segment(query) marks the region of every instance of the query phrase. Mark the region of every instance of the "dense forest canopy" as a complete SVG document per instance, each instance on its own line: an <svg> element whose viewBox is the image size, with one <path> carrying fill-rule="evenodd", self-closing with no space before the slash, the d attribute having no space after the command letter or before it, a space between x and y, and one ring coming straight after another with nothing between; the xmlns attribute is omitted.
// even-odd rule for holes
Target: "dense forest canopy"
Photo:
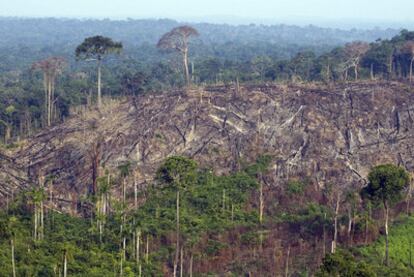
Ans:
<svg viewBox="0 0 414 277"><path fill-rule="evenodd" d="M158 60L158 54L153 46L164 33L182 24L176 21L166 19L154 20L127 20L123 21L103 20L45 19L0 18L0 51L2 55L2 61L11 68L16 66L18 61L23 65L30 62L36 58L44 58L50 55L61 55L73 57L73 49L86 37L97 35L101 35L110 37L125 44L127 54L142 62ZM321 28L314 26L302 27L286 25L278 25L270 26L253 24L249 25L236 26L223 24L219 25L204 23L191 24L200 32L199 40L194 43L198 44L193 53L195 57L212 55L220 58L233 60L248 59L257 55L268 55L279 58L288 58L300 50L311 49L319 53L336 46L356 40L373 41L379 38L389 38L398 33L398 30L392 29L383 30L379 29L369 30L345 30ZM11 64L4 61L13 61Z"/></svg>

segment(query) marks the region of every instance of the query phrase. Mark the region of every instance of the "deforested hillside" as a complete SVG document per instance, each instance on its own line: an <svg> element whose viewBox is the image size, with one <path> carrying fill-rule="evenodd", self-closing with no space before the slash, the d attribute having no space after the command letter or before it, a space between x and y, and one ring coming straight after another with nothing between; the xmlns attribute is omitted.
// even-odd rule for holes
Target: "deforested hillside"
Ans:
<svg viewBox="0 0 414 277"><path fill-rule="evenodd" d="M113 170L128 160L133 166L135 174L128 184L128 190L132 190L133 178L141 185L150 183L160 163L168 156L181 155L193 158L205 167L211 168L219 174L237 171L247 163L255 161L261 154L273 156L270 172L266 175L268 187L277 187L291 178L308 177L320 188L331 182L339 186L361 186L365 183L368 172L373 165L384 163L397 163L412 171L414 165L412 157L413 133L413 112L414 98L411 88L399 83L368 83L328 86L284 86L272 85L235 87L231 86L206 87L185 91L173 91L160 95L142 96L122 101L107 101L101 109L76 108L76 113L64 123L43 131L25 142L10 155L18 168L22 169L20 178L36 183L40 176L53 176L53 192L61 199L77 201L96 185L96 178L106 170Z"/></svg>
<svg viewBox="0 0 414 277"><path fill-rule="evenodd" d="M173 245L178 241L184 242L183 270L201 274L258 274L265 277L270 271L279 274L310 274L316 272L334 241L343 246L365 244L378 238L381 227L381 213L353 198L367 182L368 174L373 166L387 163L400 165L409 172L413 172L413 115L414 95L411 87L399 82L360 82L334 85L236 85L199 87L181 91L170 91L160 95L145 95L120 101L106 99L101 107L77 107L65 122L45 130L26 140L1 151L1 184L2 204L12 213L22 213L33 205L36 212L41 202L46 212L46 227L41 225L34 231L35 239L41 240L46 232L46 242L36 246L31 259L43 254L52 263L36 269L50 271L54 262L58 268L62 266L57 256L50 256L46 250L58 253L61 248L45 243L73 231L61 229L56 233L53 213L67 213L94 220L90 230L84 229L89 223L66 218L68 226L89 237L88 241L76 242L79 238L73 235L67 244L83 245L80 254L70 262L72 274L107 274L108 269L97 265L87 269L94 258L87 255L88 248L102 247L113 260L115 272L129 268L136 273L171 275L177 261ZM188 182L183 192L181 238L175 241L175 193L168 184L168 172L179 165L191 168L199 167L197 177ZM39 225L39 219L31 220L23 216L19 221L25 232L30 232L31 224ZM134 261L139 252L134 251L138 239L143 245L143 257ZM23 251L27 248L22 236L18 246ZM125 251L119 261L115 251ZM396 214L403 209L401 205L391 211ZM22 206L10 206L16 198Z"/></svg>

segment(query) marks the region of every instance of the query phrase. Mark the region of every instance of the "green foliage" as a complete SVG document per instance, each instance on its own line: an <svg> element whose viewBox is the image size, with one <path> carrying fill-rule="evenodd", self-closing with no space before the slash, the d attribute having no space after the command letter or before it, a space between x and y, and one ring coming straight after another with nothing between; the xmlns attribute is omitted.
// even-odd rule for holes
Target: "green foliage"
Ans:
<svg viewBox="0 0 414 277"><path fill-rule="evenodd" d="M157 178L161 181L167 184L171 184L178 187L185 187L190 185L194 183L196 179L196 172L197 166L196 162L187 158L174 156L167 159L162 166L158 169L157 174Z"/></svg>
<svg viewBox="0 0 414 277"><path fill-rule="evenodd" d="M244 171L250 176L255 177L257 177L258 174L265 174L268 169L270 164L272 160L272 157L269 155L263 155L259 156L254 164L247 166L246 167Z"/></svg>
<svg viewBox="0 0 414 277"><path fill-rule="evenodd" d="M169 157L158 170L158 180L163 186L151 187L146 193L146 202L137 210L129 211L118 201L111 199L111 213L105 216L102 239L98 232L96 221L102 219L98 216L92 219L76 218L66 215L47 211L45 218L45 239L34 241L32 237L33 222L31 205L46 199L43 189L36 189L21 195L9 207L9 213L0 213L0 273L8 276L11 272L11 260L10 239L14 237L15 245L17 276L53 276L62 272L64 254L68 257L68 276L111 276L119 274L122 249L121 241L124 236L128 239L126 251L127 260L123 262L124 276L138 276L138 266L132 257L134 252L133 235L139 229L141 236L141 263L143 276L162 276L162 266L168 262L174 251L173 244L167 243L169 237L175 234L176 188L180 187L180 233L183 246L194 251L195 257L218 255L222 249L228 247L226 243L220 240L218 234L228 229L240 226L255 226L257 222L257 214L246 209L246 205L251 192L257 188L256 179L243 171L227 176L217 176L209 170L199 168L193 160L183 157ZM98 179L100 195L108 193L112 184L116 179L104 176ZM128 175L130 163L120 165L119 171L121 178ZM147 238L151 248L147 261L143 251ZM264 169L262 165L258 167Z"/></svg>
<svg viewBox="0 0 414 277"><path fill-rule="evenodd" d="M376 166L372 169L368 176L369 181L368 186L363 189L362 194L363 197L366 197L375 202L378 202L386 204L388 202L393 203L401 199L402 195L402 191L408 186L410 179L408 174L403 168L390 164Z"/></svg>
<svg viewBox="0 0 414 277"><path fill-rule="evenodd" d="M131 162L127 161L128 162L125 162L118 166L118 169L121 177L124 178L128 176L130 174Z"/></svg>
<svg viewBox="0 0 414 277"><path fill-rule="evenodd" d="M328 207L311 202L304 208L295 213L285 214L287 213L282 214L281 217L282 220L290 223L292 229L296 229L296 233L303 235L317 235L322 233L324 227L327 228L331 228L331 211Z"/></svg>
<svg viewBox="0 0 414 277"><path fill-rule="evenodd" d="M10 247L8 237L4 235L6 228L13 231L15 239L16 251L15 249L16 259L17 276L54 276L54 272L62 272L63 260L63 254L66 250L68 254L68 274L71 276L108 276L113 275L115 269L119 268L118 261L115 253L108 250L116 246L109 243L102 245L98 245L91 237L89 231L89 223L87 220L74 218L67 215L53 213L49 213L47 223L46 237L44 241L34 243L31 238L31 219L24 214L13 216L5 214L0 214L0 233L2 234L0 238L0 272L6 276L11 275L11 258ZM132 263L127 263L130 267L134 267Z"/></svg>
<svg viewBox="0 0 414 277"><path fill-rule="evenodd" d="M82 59L89 59L94 58L92 59L102 60L104 56L113 53L119 53L123 47L121 42L115 42L111 39L107 37L99 36L90 37L85 39L83 43L78 46L75 51L76 57Z"/></svg>
<svg viewBox="0 0 414 277"><path fill-rule="evenodd" d="M414 242L412 236L414 232L414 217L401 217L390 230L389 241L389 254L391 267L406 268L404 269L410 268L410 264L414 265ZM370 246L358 248L356 253L367 259L368 262L376 264L381 264L384 254L384 237L381 237L380 239ZM410 262L410 250L412 256ZM414 274L413 270L411 274Z"/></svg>
<svg viewBox="0 0 414 277"><path fill-rule="evenodd" d="M349 253L345 251L338 251L337 253L328 255L324 258L323 263L319 272L315 275L318 277L329 277L333 276L350 277L376 277L377 275L373 269L369 265L364 262L359 262Z"/></svg>
<svg viewBox="0 0 414 277"><path fill-rule="evenodd" d="M176 186L182 188L180 196L180 218L181 224L180 228L183 235L193 243L198 240L203 233L209 230L214 230L218 231L235 225L255 223L254 214L243 211L250 191L258 186L255 179L244 172L240 172L229 176L216 176L209 170L199 170L195 162L187 158L181 157L170 157L158 170L158 178L166 186L161 190L152 190L146 204L138 211L136 216L140 228L154 234L166 234L174 229L176 206Z"/></svg>
<svg viewBox="0 0 414 277"><path fill-rule="evenodd" d="M390 262L389 266L384 265L384 243L385 237L382 237L371 245L352 248L348 250L341 249L336 254L327 256L324 260L319 272L316 276L406 276L414 276L414 259L412 235L414 232L414 217L402 217L396 221L394 226L390 230L389 239L390 243L389 248L389 254Z"/></svg>
<svg viewBox="0 0 414 277"><path fill-rule="evenodd" d="M305 188L305 184L303 182L296 180L292 180L287 183L287 192L290 196L299 195L303 195L304 193Z"/></svg>

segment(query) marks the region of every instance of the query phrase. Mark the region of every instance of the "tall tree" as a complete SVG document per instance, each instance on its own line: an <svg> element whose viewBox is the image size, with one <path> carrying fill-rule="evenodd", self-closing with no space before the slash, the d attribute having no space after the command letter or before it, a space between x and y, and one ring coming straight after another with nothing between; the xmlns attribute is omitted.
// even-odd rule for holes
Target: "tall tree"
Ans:
<svg viewBox="0 0 414 277"><path fill-rule="evenodd" d="M410 40L411 41L407 41L402 47L402 52L408 55L409 55L410 59L409 78L410 84L412 81L413 72L414 54L414 41Z"/></svg>
<svg viewBox="0 0 414 277"><path fill-rule="evenodd" d="M110 54L120 54L123 48L122 42L114 42L111 38L100 36L85 38L84 42L77 47L75 53L77 58L89 61L97 61L98 78L97 82L98 86L98 107L100 107L102 102L101 101L101 73L102 61L104 57Z"/></svg>
<svg viewBox="0 0 414 277"><path fill-rule="evenodd" d="M402 191L408 187L410 180L409 174L402 168L391 164L387 164L385 165L380 165L372 169L368 177L369 183L362 191L362 196L382 205L383 204L385 221L384 220L385 234L385 264L389 265L389 241L388 237L389 231L389 213L390 205L402 199Z"/></svg>
<svg viewBox="0 0 414 277"><path fill-rule="evenodd" d="M163 49L172 49L177 51L182 54L185 76L187 85L189 85L191 80L190 77L188 61L188 54L189 48L188 46L190 37L198 36L199 34L197 30L190 26L181 26L173 29L169 33L164 34L158 42L157 47Z"/></svg>
<svg viewBox="0 0 414 277"><path fill-rule="evenodd" d="M43 82L45 94L45 115L47 126L51 126L51 122L53 121L53 114L55 101L55 85L57 76L61 74L66 66L66 62L64 58L60 57L51 57L41 61L35 62L32 66L32 70L41 70L43 73Z"/></svg>
<svg viewBox="0 0 414 277"><path fill-rule="evenodd" d="M352 68L353 66L354 70L355 80L358 80L359 68L360 62L365 53L370 49L370 45L368 43L364 42L356 41L357 42L347 43L344 49L346 57L346 63Z"/></svg>
<svg viewBox="0 0 414 277"><path fill-rule="evenodd" d="M182 157L171 157L166 160L166 162L158 169L157 176L159 180L173 186L176 191L176 249L174 262L173 277L177 276L177 272L179 259L180 249L180 192L186 189L196 181L196 176L197 164L192 160ZM180 270L181 272L182 268L181 266Z"/></svg>

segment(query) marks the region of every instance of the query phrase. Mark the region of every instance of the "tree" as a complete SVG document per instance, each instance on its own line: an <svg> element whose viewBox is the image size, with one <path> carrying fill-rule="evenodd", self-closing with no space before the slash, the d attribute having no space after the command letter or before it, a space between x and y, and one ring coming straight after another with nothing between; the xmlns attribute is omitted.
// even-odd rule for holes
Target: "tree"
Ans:
<svg viewBox="0 0 414 277"><path fill-rule="evenodd" d="M374 202L383 205L385 217L384 228L385 226L385 263L388 267L389 261L389 239L388 241L389 228L388 224L389 220L389 213L390 205L398 201L402 198L402 193L404 189L408 187L410 180L408 173L403 168L390 164L375 166L368 175L369 184L362 190L362 196Z"/></svg>
<svg viewBox="0 0 414 277"><path fill-rule="evenodd" d="M368 43L364 42L363 42L358 41L346 44L344 49L346 57L346 62L349 66L354 68L355 80L358 80L358 75L360 62L365 53L370 49L370 45Z"/></svg>
<svg viewBox="0 0 414 277"><path fill-rule="evenodd" d="M13 216L11 216L8 220L8 221L5 227L4 233L5 237L9 238L10 240L11 253L12 273L12 277L16 277L16 269L15 250L15 234L17 227L17 218Z"/></svg>
<svg viewBox="0 0 414 277"><path fill-rule="evenodd" d="M63 70L67 64L64 58L60 57L52 57L50 58L36 62L32 66L32 70L41 70L43 73L43 82L45 93L45 116L47 123L47 127L51 126L51 122L53 121L53 109L55 101L55 87L56 77L61 74Z"/></svg>
<svg viewBox="0 0 414 277"><path fill-rule="evenodd" d="M252 61L252 66L253 72L254 74L259 76L261 82L262 81L263 81L265 76L266 70L271 66L272 60L267 56L256 56Z"/></svg>
<svg viewBox="0 0 414 277"><path fill-rule="evenodd" d="M362 60L363 66L370 69L370 74L371 79L374 79L376 74L380 74L384 77L386 76L390 77L393 69L394 53L394 45L390 41L386 40L378 40L377 42L371 43L370 48L364 56Z"/></svg>
<svg viewBox="0 0 414 277"><path fill-rule="evenodd" d="M180 248L180 191L185 189L196 181L197 166L196 162L190 159L183 157L169 157L165 162L159 169L157 173L158 179L166 183L171 185L175 188L176 192L176 250L174 264L174 269L173 276L175 277L177 273L178 262L179 258Z"/></svg>
<svg viewBox="0 0 414 277"><path fill-rule="evenodd" d="M411 84L412 80L413 72L414 54L414 41L410 40L411 41L407 41L402 47L402 52L410 56L410 61L409 76L409 80Z"/></svg>
<svg viewBox="0 0 414 277"><path fill-rule="evenodd" d="M332 184L326 184L323 191L324 196L328 199L328 204L332 210L333 214L333 237L331 243L331 254L335 253L337 248L338 234L338 223L340 207L343 199L342 190L340 186L335 186Z"/></svg>
<svg viewBox="0 0 414 277"><path fill-rule="evenodd" d="M89 61L97 61L98 79L98 107L102 106L101 105L101 64L104 57L108 55L113 53L118 55L122 50L123 46L121 42L115 42L111 39L107 37L99 36L85 38L84 42L77 47L75 53L77 58Z"/></svg>
<svg viewBox="0 0 414 277"><path fill-rule="evenodd" d="M172 49L177 51L182 54L184 69L186 82L188 86L190 83L190 76L188 62L188 44L190 37L196 36L200 35L197 30L190 26L181 26L173 29L169 32L163 35L158 42L157 47L163 49Z"/></svg>
<svg viewBox="0 0 414 277"><path fill-rule="evenodd" d="M12 136L12 132L13 124L12 120L10 119L15 112L16 110L16 109L13 105L9 105L5 110L4 113L9 119L1 120L0 118L0 124L4 125L5 130L4 137L4 143L7 144Z"/></svg>

